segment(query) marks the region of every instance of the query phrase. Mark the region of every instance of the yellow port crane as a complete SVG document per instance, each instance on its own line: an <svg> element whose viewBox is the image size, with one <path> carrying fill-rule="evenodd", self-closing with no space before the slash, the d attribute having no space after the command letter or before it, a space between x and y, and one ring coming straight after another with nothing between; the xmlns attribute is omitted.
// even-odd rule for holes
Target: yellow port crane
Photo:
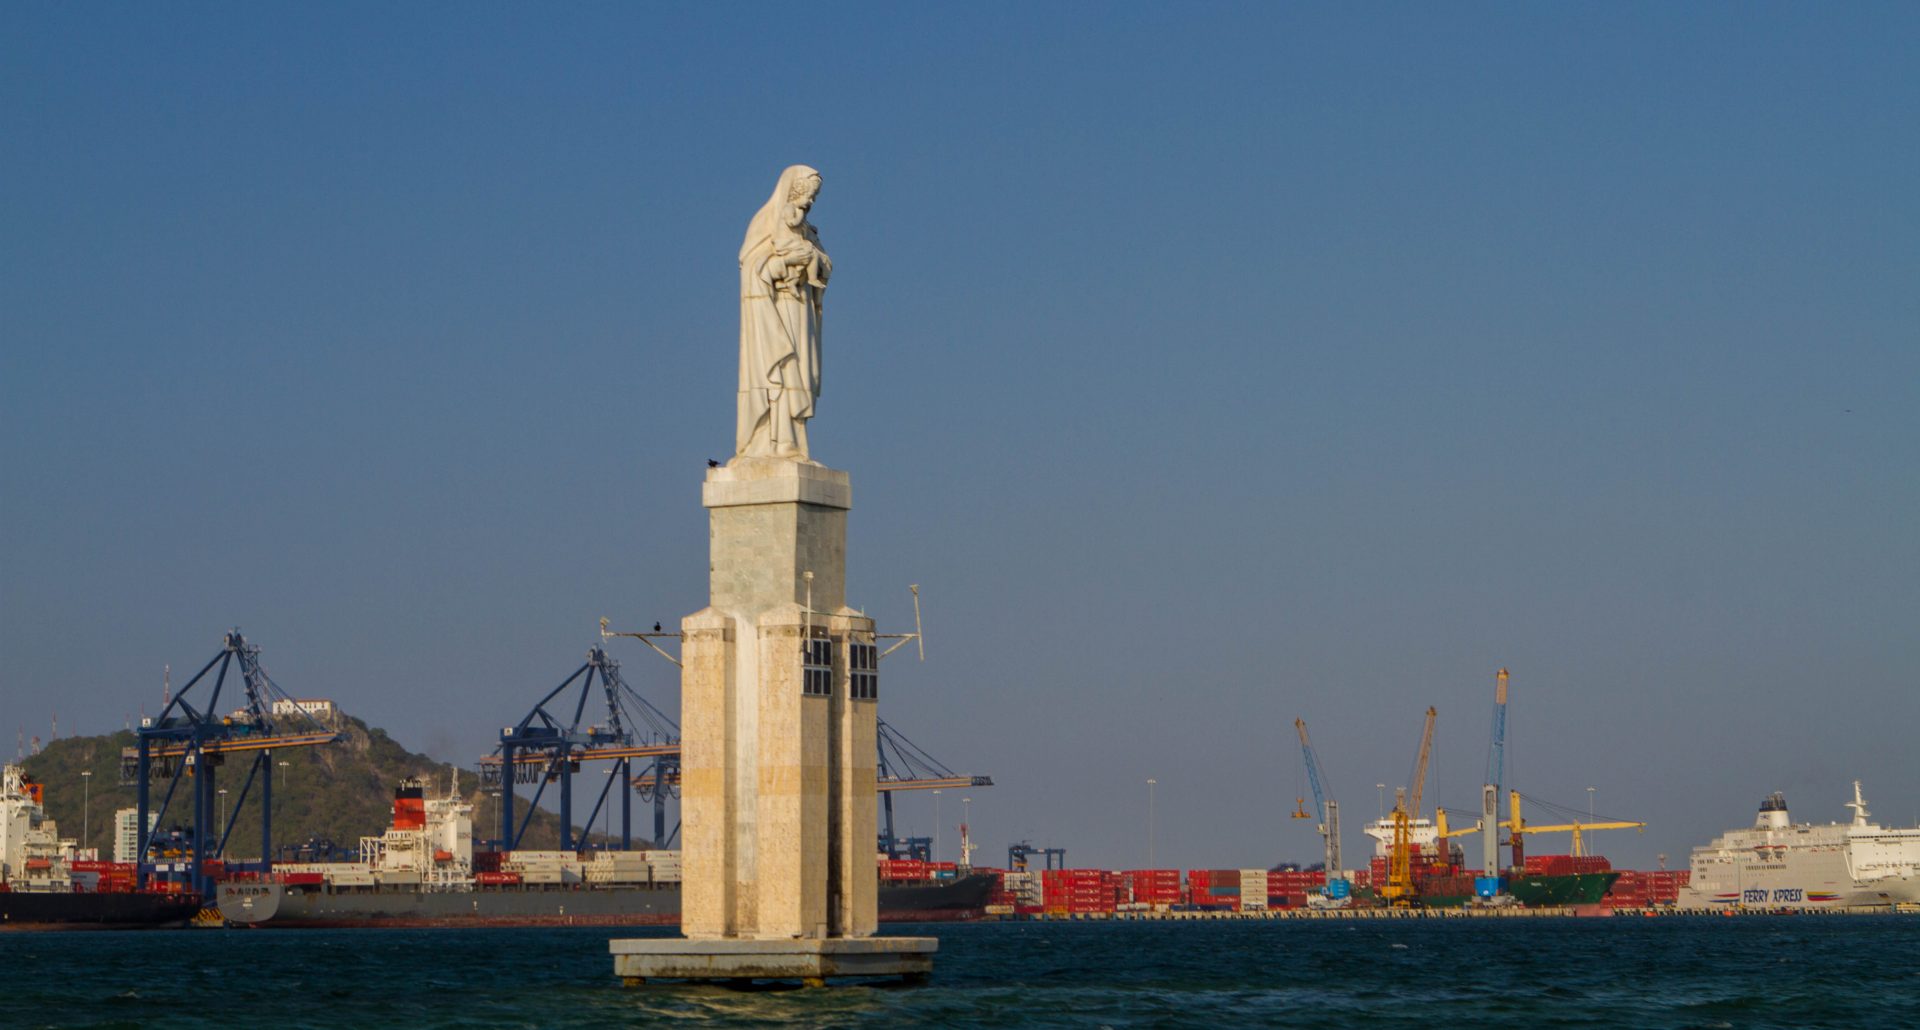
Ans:
<svg viewBox="0 0 1920 1030"><path fill-rule="evenodd" d="M1391 814L1392 824L1392 839L1389 845L1388 882L1378 893L1392 907L1411 907L1415 902L1411 871L1411 855L1413 848L1411 837L1411 819L1406 808L1406 788L1396 788L1396 804Z"/></svg>
<svg viewBox="0 0 1920 1030"><path fill-rule="evenodd" d="M1411 875L1412 855L1415 846L1412 841L1412 822L1421 809L1426 771L1429 764L1437 710L1430 706L1427 712L1410 790L1406 788L1396 788L1396 804L1391 816L1393 823L1393 834L1389 849L1389 881L1380 891L1381 897L1394 907L1409 907L1416 903L1414 886Z"/></svg>
<svg viewBox="0 0 1920 1030"><path fill-rule="evenodd" d="M1480 832L1484 825L1477 820L1472 826L1455 829L1450 828L1446 809L1436 807L1435 825L1437 843L1443 847L1447 839Z"/></svg>
<svg viewBox="0 0 1920 1030"><path fill-rule="evenodd" d="M1646 823L1634 821L1592 821L1550 825L1527 825L1522 814L1520 792L1510 791L1510 820L1505 823L1511 836L1512 864L1516 870L1524 867L1524 836L1528 834L1572 832L1571 853L1576 856L1585 855L1583 831L1615 829L1630 829L1643 830Z"/></svg>

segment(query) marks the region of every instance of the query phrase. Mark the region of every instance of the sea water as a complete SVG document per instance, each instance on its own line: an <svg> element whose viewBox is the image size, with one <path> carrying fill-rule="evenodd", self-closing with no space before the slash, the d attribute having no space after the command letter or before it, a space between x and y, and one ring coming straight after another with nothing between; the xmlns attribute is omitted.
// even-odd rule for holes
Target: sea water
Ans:
<svg viewBox="0 0 1920 1030"><path fill-rule="evenodd" d="M609 937L663 935L656 930L553 929L317 930L0 933L0 1027L595 1028L676 1022L691 1026L1058 1027L1509 1027L1574 1026L1707 1028L1920 1026L1920 917L1802 917L1306 921L1173 923L991 923L888 927L893 932L936 935L942 941L934 975L927 985L744 990L699 986L622 987L612 974Z"/></svg>

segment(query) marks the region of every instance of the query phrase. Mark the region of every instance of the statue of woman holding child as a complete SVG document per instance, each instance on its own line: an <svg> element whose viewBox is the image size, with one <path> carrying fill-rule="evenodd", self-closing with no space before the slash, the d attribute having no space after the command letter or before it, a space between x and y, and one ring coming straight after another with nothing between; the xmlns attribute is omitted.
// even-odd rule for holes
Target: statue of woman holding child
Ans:
<svg viewBox="0 0 1920 1030"><path fill-rule="evenodd" d="M798 164L783 171L771 197L751 220L739 256L741 283L741 335L736 455L810 461L806 427L820 391L823 298L832 267L807 216L822 185L818 171Z"/></svg>

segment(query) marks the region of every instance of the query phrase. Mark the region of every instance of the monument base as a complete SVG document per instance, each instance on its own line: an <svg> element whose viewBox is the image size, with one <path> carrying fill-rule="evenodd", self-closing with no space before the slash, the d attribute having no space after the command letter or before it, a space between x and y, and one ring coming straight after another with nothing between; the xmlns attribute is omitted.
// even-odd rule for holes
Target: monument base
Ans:
<svg viewBox="0 0 1920 1030"><path fill-rule="evenodd" d="M616 939L609 941L616 975L630 988L655 979L708 982L748 982L756 980L798 980L810 986L823 986L829 977L902 977L911 982L924 979L931 972L938 941L934 937L887 937L759 940L734 938L702 940L680 938Z"/></svg>

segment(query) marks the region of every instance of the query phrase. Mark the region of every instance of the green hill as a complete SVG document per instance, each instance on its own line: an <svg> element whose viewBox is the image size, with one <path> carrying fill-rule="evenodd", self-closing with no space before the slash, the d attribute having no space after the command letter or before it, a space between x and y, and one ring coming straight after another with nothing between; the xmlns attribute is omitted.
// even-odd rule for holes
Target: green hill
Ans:
<svg viewBox="0 0 1920 1030"><path fill-rule="evenodd" d="M353 849L362 836L378 835L390 824L393 787L402 779L419 776L430 784L429 795L445 794L453 766L406 749L385 732L348 715L339 722L346 740L327 746L286 749L276 754L273 833L276 846L320 837ZM82 838L81 846L98 848L103 858L112 857L114 810L136 805L136 788L120 784L121 749L135 745L135 733L121 731L104 736L59 738L22 763L30 777L45 785L44 806L64 837ZM259 854L258 786L239 813L227 850L232 858L253 858ZM490 836L498 818L497 801L480 791L477 771L463 767L459 779L460 793L475 806L476 837ZM557 845L559 817L544 808L537 811L522 843L532 849L552 848ZM161 825L183 827L192 821L191 781L183 781ZM237 799L251 762L237 757L219 770L219 785ZM150 802L157 811L170 780L154 779ZM576 811L584 815L594 800L582 786L576 794ZM635 827L641 826L639 804L635 804ZM547 799L553 799L557 788L549 787Z"/></svg>

